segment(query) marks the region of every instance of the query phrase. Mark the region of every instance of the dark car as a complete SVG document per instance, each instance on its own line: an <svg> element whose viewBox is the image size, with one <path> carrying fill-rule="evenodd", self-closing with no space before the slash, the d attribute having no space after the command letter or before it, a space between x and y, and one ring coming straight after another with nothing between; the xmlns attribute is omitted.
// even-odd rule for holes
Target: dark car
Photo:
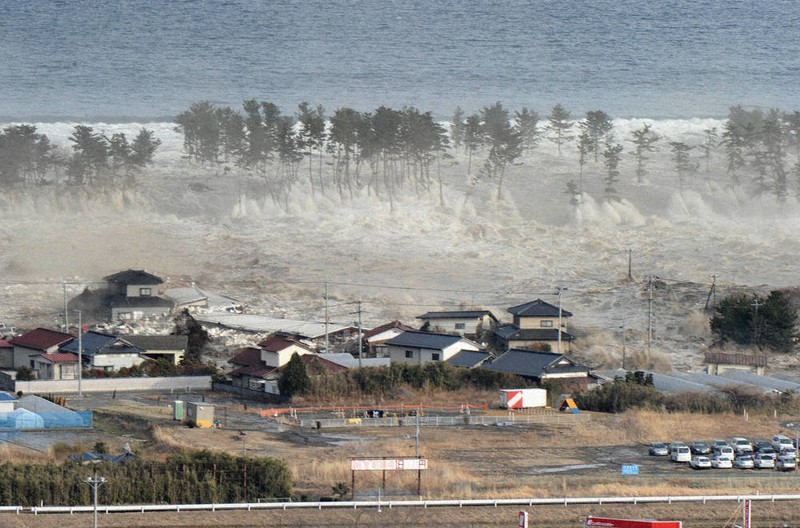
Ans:
<svg viewBox="0 0 800 528"><path fill-rule="evenodd" d="M707 455L711 453L711 448L706 442L695 441L690 444L691 451L695 455Z"/></svg>

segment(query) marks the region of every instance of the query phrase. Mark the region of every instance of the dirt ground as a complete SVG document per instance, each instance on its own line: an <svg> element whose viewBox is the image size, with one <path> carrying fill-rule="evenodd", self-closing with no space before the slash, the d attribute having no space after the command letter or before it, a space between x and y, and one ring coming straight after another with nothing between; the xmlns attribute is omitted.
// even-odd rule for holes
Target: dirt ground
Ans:
<svg viewBox="0 0 800 528"><path fill-rule="evenodd" d="M112 453L127 445L144 456L161 456L185 448L211 448L248 456L271 456L285 461L295 478L295 499L317 500L331 495L335 483L351 484L350 458L362 456L414 456L416 449L429 460L429 469L422 474L421 494L424 499L596 496L799 493L800 485L794 473L748 470L720 470L698 471L647 454L647 442L725 438L741 435L753 439L768 438L778 432L791 433L780 425L798 418L786 416L696 416L637 411L620 415L586 414L579 420L537 425L421 427L418 445L415 427L357 427L342 429L303 429L260 417L260 406L211 393L179 396L215 404L222 429L189 429L172 419L171 404L179 395L161 394L90 395L69 401L71 407L95 410L95 429L90 432L33 432L15 437L12 451L2 451L4 460L62 460L66 453L91 448L96 441L104 441ZM370 509L346 510L101 515L100 526L473 526L507 526L516 521L517 508L423 509L385 508L379 513ZM689 519L685 526L720 526L736 509L735 502L715 505L624 507L538 507L530 509L532 526L577 526L582 514ZM0 526L83 527L92 521L88 515L40 515L0 515ZM389 474L381 496L389 500L417 499L415 474ZM755 518L773 526L793 525L795 504L757 504ZM356 476L356 499L375 500L381 486L381 475L366 473ZM637 464L639 476L621 476L622 464Z"/></svg>

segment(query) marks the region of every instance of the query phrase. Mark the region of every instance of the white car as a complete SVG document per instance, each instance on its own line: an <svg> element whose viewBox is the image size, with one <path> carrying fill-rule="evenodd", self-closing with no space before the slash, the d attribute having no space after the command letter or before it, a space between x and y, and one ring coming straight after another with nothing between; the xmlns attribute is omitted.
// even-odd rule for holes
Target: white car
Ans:
<svg viewBox="0 0 800 528"><path fill-rule="evenodd" d="M735 437L732 441L732 446L734 450L736 455L743 455L749 453L753 453L753 447L750 441L744 438L740 437Z"/></svg>
<svg viewBox="0 0 800 528"><path fill-rule="evenodd" d="M775 460L770 454L766 454L762 453L757 455L754 460L754 467L757 469L775 469Z"/></svg>
<svg viewBox="0 0 800 528"><path fill-rule="evenodd" d="M778 434L773 437L771 443L774 450L779 453L787 449L793 449L794 447L792 440L788 436Z"/></svg>
<svg viewBox="0 0 800 528"><path fill-rule="evenodd" d="M726 456L718 455L711 459L711 464L713 468L722 469L731 469L733 466L733 459Z"/></svg>
<svg viewBox="0 0 800 528"><path fill-rule="evenodd" d="M692 458L690 448L687 446L683 446L672 449L670 455L670 459L674 462L690 462Z"/></svg>
<svg viewBox="0 0 800 528"><path fill-rule="evenodd" d="M697 469L707 469L712 467L711 460L706 456L697 455L692 458L689 463L690 467Z"/></svg>
<svg viewBox="0 0 800 528"><path fill-rule="evenodd" d="M753 455L742 455L736 457L733 462L734 467L740 469L754 469L754 459Z"/></svg>
<svg viewBox="0 0 800 528"><path fill-rule="evenodd" d="M780 455L777 459L775 463L775 468L780 471L794 471L796 467L797 463L795 457L790 455Z"/></svg>
<svg viewBox="0 0 800 528"><path fill-rule="evenodd" d="M714 457L725 457L733 461L735 454L734 449L730 446L721 446L714 449Z"/></svg>

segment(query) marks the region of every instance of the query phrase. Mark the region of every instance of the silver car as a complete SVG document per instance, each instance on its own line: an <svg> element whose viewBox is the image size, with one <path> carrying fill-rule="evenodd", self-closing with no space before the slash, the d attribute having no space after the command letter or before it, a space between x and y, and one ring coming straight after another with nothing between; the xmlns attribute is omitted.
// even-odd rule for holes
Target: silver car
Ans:
<svg viewBox="0 0 800 528"><path fill-rule="evenodd" d="M736 457L733 462L733 467L740 469L754 469L754 455L742 455Z"/></svg>
<svg viewBox="0 0 800 528"><path fill-rule="evenodd" d="M667 445L663 443L654 443L649 446L649 454L653 456L668 456L669 452Z"/></svg>

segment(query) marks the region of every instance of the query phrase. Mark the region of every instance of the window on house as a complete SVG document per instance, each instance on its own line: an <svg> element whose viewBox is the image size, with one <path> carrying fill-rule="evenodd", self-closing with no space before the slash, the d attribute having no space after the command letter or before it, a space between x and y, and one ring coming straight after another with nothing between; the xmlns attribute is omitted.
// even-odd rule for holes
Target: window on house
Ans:
<svg viewBox="0 0 800 528"><path fill-rule="evenodd" d="M142 296L151 296L152 294L152 289L150 288L140 288L139 291L139 295Z"/></svg>
<svg viewBox="0 0 800 528"><path fill-rule="evenodd" d="M407 350L405 352L405 357L408 358L413 358L414 356L414 355L413 351Z"/></svg>
<svg viewBox="0 0 800 528"><path fill-rule="evenodd" d="M464 323L455 323L455 329L458 330L463 330L466 328L466 324Z"/></svg>
<svg viewBox="0 0 800 528"><path fill-rule="evenodd" d="M553 321L551 320L544 320L540 321L540 327L545 328L552 328L553 326Z"/></svg>
<svg viewBox="0 0 800 528"><path fill-rule="evenodd" d="M432 360L435 361L440 361L440 353L432 353Z"/></svg>

